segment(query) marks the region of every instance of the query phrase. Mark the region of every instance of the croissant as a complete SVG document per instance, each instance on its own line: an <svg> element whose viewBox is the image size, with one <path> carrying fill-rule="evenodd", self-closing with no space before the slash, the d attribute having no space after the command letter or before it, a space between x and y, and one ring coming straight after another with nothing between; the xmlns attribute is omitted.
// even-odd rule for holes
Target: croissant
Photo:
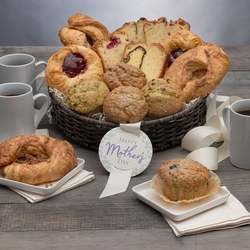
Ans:
<svg viewBox="0 0 250 250"><path fill-rule="evenodd" d="M191 100L200 96L204 97L211 93L221 81L225 75L229 68L229 59L223 49L218 46L214 44L204 44L191 49L186 52L180 56L174 61L166 72L164 76L166 80L175 84L179 86L182 90L184 97L185 101L188 102Z"/></svg>

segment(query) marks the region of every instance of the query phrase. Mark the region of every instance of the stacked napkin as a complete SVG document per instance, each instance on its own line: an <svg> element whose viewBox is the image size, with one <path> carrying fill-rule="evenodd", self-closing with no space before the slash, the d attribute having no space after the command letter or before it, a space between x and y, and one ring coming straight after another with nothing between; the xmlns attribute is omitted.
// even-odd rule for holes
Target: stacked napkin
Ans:
<svg viewBox="0 0 250 250"><path fill-rule="evenodd" d="M219 206L197 215L186 220L177 222L165 217L165 219L169 225L172 229L176 236L188 235L200 233L208 231L219 230L230 228L234 228L240 226L250 224L250 214L242 204L231 194L228 199L225 203Z"/></svg>
<svg viewBox="0 0 250 250"><path fill-rule="evenodd" d="M17 189L11 189L14 191L25 198L26 199L30 202L33 203L39 202L50 198L77 187L87 183L93 180L95 177L93 173L83 169L70 179L62 186L54 192L48 195L44 195L36 194L30 192L24 191Z"/></svg>

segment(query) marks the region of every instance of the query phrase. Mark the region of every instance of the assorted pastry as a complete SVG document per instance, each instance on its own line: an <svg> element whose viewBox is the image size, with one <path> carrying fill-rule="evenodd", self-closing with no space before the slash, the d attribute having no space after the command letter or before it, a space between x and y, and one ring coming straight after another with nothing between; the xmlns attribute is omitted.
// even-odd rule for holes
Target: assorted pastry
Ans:
<svg viewBox="0 0 250 250"><path fill-rule="evenodd" d="M195 161L188 159L178 159L174 160L168 160L162 163L156 174L152 180L152 187L156 192L164 201L174 203L190 203L210 196L218 192L220 185L220 180L218 176L213 172L208 170L205 166Z"/></svg>
<svg viewBox="0 0 250 250"><path fill-rule="evenodd" d="M77 160L75 151L72 145L68 142L64 140L61 140L46 136L30 135L22 135L7 139L7 140L0 143L0 167L1 173L5 178L21 182L35 185L52 182L60 179L73 169L77 164Z"/></svg>
<svg viewBox="0 0 250 250"><path fill-rule="evenodd" d="M138 88L130 86L121 86L116 88L112 91L110 93L106 98L103 105L103 112L105 117L109 120L118 123L135 123L141 121L146 115L148 111L148 105L144 96L143 91Z"/></svg>
<svg viewBox="0 0 250 250"><path fill-rule="evenodd" d="M61 92L64 97L65 104L80 114L87 115L97 112L103 112L105 120L117 123L140 121L146 119L155 119L172 115L184 109L186 104L199 97L205 97L214 90L221 81L229 68L229 58L218 45L206 43L196 34L190 30L190 25L184 20L169 21L165 18L160 18L156 20L149 20L142 18L136 21L126 23L112 33L100 22L82 13L77 13L68 19L68 24L60 29L59 35L64 47L60 49L50 57L46 70L46 77L49 88Z"/></svg>

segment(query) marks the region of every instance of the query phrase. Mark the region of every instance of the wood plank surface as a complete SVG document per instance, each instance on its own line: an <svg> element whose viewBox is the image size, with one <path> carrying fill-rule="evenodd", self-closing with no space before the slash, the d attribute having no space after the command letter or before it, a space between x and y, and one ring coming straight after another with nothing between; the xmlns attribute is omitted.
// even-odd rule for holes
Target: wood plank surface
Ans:
<svg viewBox="0 0 250 250"><path fill-rule="evenodd" d="M97 153L87 150L75 145L78 155L86 159L86 169L95 171L96 180L88 184L62 194L49 200L35 204L31 204L15 193L4 187L0 187L0 249L38 249L108 249L112 250L118 249L122 250L137 249L204 249L217 249L221 250L228 249L249 249L250 241L250 226L241 227L236 229L213 232L179 238L175 237L171 230L160 214L135 198L131 190L132 186L151 179L160 163L171 155L171 150L153 154L153 159L148 169L142 174L132 179L127 192L114 196L101 199L97 199L106 184L108 175L99 162ZM250 99L250 46L224 47L231 59L231 69L219 87L217 93L227 95L236 95ZM231 165L230 161L227 159L221 163L218 172L223 184L250 210L250 171L237 169ZM0 55L18 52L31 53L39 60L46 60L58 48L52 47L0 47ZM41 126L50 128L50 135L64 139L64 135L52 125L48 125L46 120Z"/></svg>

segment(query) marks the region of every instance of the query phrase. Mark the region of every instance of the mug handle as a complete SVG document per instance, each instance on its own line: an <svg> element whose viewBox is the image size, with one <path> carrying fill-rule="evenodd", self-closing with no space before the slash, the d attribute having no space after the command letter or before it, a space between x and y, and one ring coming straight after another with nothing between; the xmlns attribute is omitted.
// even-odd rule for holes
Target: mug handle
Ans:
<svg viewBox="0 0 250 250"><path fill-rule="evenodd" d="M42 105L40 109L35 109L34 121L35 127L36 128L37 128L41 120L47 112L47 111L49 107L50 102L49 101L49 97L46 95L41 93L39 94L38 94L34 96L33 95L34 104L35 104L39 101L37 100L41 100L43 104Z"/></svg>
<svg viewBox="0 0 250 250"><path fill-rule="evenodd" d="M222 111L222 118L225 128L226 131L225 131L227 138L229 138L230 122L230 106L226 106Z"/></svg>
<svg viewBox="0 0 250 250"><path fill-rule="evenodd" d="M44 67L44 69L32 80L31 84L34 89L36 86L36 91L39 92L42 86L43 86L45 74L44 72L45 67L47 66L47 62L43 61L39 61L35 63L35 67L38 68L42 66ZM38 79L43 79L43 80L41 80L38 86L37 86L34 85Z"/></svg>

